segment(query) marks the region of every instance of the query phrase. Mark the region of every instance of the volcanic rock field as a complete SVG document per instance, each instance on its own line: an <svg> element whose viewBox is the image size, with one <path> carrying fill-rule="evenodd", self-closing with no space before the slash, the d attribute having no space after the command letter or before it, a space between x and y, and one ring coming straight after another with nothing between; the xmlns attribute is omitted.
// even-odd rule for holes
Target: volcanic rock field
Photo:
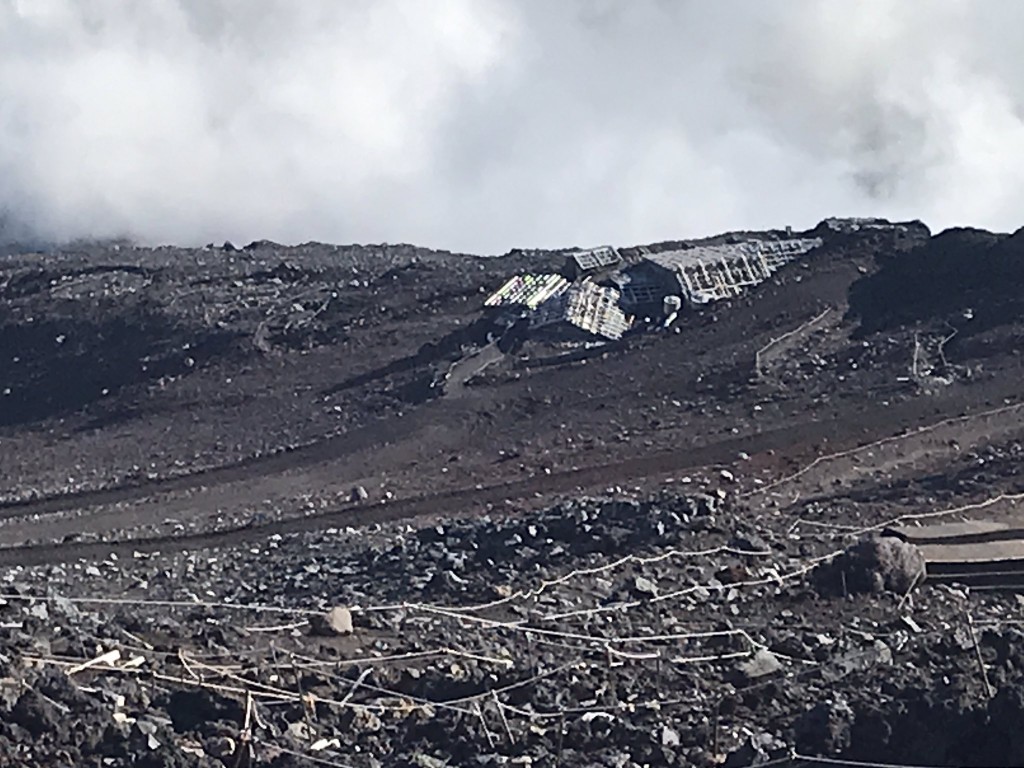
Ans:
<svg viewBox="0 0 1024 768"><path fill-rule="evenodd" d="M37 250L9 248L0 266L0 766L337 766L341 767L886 765L981 766L1024 764L1024 471L1024 235L875 221L798 232L818 244L735 297L685 307L667 328L644 316L618 341L556 339L485 311L485 300L514 274L560 272L574 248L480 257L399 245L224 245L195 249L89 242ZM617 248L626 264L682 247L785 240L784 230Z"/></svg>

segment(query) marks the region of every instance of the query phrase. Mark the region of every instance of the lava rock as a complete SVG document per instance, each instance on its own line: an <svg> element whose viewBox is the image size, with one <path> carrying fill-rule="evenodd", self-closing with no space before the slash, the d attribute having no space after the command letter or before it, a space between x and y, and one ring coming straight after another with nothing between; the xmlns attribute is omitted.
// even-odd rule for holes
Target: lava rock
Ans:
<svg viewBox="0 0 1024 768"><path fill-rule="evenodd" d="M635 592L642 596L651 597L656 597L658 593L657 585L651 580L641 576L637 576L634 580L633 588Z"/></svg>
<svg viewBox="0 0 1024 768"><path fill-rule="evenodd" d="M837 697L831 700L819 702L798 719L794 727L797 749L800 753L810 755L838 755L843 753L849 748L851 740L851 728L855 719L854 712L844 698Z"/></svg>
<svg viewBox="0 0 1024 768"><path fill-rule="evenodd" d="M815 573L815 581L820 593L825 595L875 593L887 591L902 595L907 593L925 574L925 560L919 549L915 545L887 536L865 539L856 543L832 562L820 566Z"/></svg>
<svg viewBox="0 0 1024 768"><path fill-rule="evenodd" d="M737 665L740 682L746 684L753 683L776 673L782 669L782 665L776 656L766 649L758 649L753 656Z"/></svg>
<svg viewBox="0 0 1024 768"><path fill-rule="evenodd" d="M39 737L45 733L55 729L60 719L60 714L54 705L32 690L27 690L19 697L10 715L10 721L21 726L34 736Z"/></svg>
<svg viewBox="0 0 1024 768"><path fill-rule="evenodd" d="M221 721L241 723L242 713L240 703L206 690L179 690L169 695L166 705L167 713L171 720L174 730L180 733L199 729L203 726Z"/></svg>
<svg viewBox="0 0 1024 768"><path fill-rule="evenodd" d="M344 636L352 634L354 630L351 612L347 608L340 606L335 606L323 615L316 615L311 618L310 625L311 633L321 636Z"/></svg>

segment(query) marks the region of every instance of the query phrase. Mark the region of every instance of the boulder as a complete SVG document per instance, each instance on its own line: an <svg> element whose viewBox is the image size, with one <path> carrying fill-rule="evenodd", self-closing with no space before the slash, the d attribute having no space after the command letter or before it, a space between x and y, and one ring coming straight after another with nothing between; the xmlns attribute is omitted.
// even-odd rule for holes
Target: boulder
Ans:
<svg viewBox="0 0 1024 768"><path fill-rule="evenodd" d="M816 586L821 593L828 595L876 593L887 591L902 595L922 580L925 574L925 560L917 546L893 537L877 537L860 540L833 561L820 566L815 573Z"/></svg>
<svg viewBox="0 0 1024 768"><path fill-rule="evenodd" d="M335 606L325 613L313 616L310 622L310 633L321 636L344 636L352 634L354 630L351 613L348 608L341 606Z"/></svg>
<svg viewBox="0 0 1024 768"><path fill-rule="evenodd" d="M776 656L764 648L758 650L750 657L737 665L740 684L752 684L781 670L783 666Z"/></svg>

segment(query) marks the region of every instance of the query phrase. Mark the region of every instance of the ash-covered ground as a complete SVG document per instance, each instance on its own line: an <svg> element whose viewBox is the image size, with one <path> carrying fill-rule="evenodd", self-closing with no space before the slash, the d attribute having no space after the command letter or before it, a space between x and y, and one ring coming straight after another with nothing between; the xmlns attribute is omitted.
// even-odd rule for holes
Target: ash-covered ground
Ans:
<svg viewBox="0 0 1024 768"><path fill-rule="evenodd" d="M1022 370L1024 236L960 229L934 235L915 224L813 231L823 242L737 297L684 310L672 328L627 334L619 343L570 345L527 334L461 386L439 387L444 375L504 332L483 310L484 299L514 272L559 270L566 253L521 252L490 259L400 246L286 248L269 243L190 250L106 244L4 256L0 262L0 579L0 751L12 765L336 765L340 766L828 764L831 759L924 765L1015 765L1024 759L1016 725L1024 708L1024 657L1013 558L972 581L930 572L916 547L878 534L904 524L981 520L1013 532L1024 500ZM618 249L627 259L687 244ZM786 236L740 232L708 243Z"/></svg>

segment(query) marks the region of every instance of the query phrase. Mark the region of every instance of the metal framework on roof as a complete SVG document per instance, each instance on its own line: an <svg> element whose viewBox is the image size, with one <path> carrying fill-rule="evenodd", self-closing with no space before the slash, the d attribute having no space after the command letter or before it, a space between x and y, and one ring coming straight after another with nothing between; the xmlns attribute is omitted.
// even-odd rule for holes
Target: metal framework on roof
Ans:
<svg viewBox="0 0 1024 768"><path fill-rule="evenodd" d="M584 332L611 340L618 340L632 326L632 319L625 314L619 306L620 294L618 290L599 286L591 282L583 282L543 304L531 319L531 327L542 327L564 322L569 324Z"/></svg>
<svg viewBox="0 0 1024 768"><path fill-rule="evenodd" d="M736 296L746 288L763 282L782 266L822 243L821 238L809 238L775 241L749 241L741 243L704 246L649 254L644 258L649 262L674 273L688 301L701 304Z"/></svg>
<svg viewBox="0 0 1024 768"><path fill-rule="evenodd" d="M655 284L647 283L629 283L622 288L622 300L625 305L634 305L638 306L642 305L653 304L661 301L665 294L664 289Z"/></svg>
<svg viewBox="0 0 1024 768"><path fill-rule="evenodd" d="M779 240L750 240L745 242L698 246L643 254L637 263L624 268L622 256L613 248L607 246L571 253L568 267L577 274L574 283L559 273L521 274L509 279L484 302L486 308L510 309L522 317L529 317L529 327L540 329L562 323L561 331L577 337L579 333L617 341L632 327L633 317L626 314L662 302L668 296L681 296L689 303L702 304L735 296L747 288L763 282L784 265L822 243L821 238L787 238ZM616 287L599 286L594 272L603 273ZM674 318L678 309L670 311L663 304L664 313Z"/></svg>
<svg viewBox="0 0 1024 768"><path fill-rule="evenodd" d="M621 256L616 249L610 246L601 246L572 253L570 257L577 271L582 273L604 269L619 264L622 260Z"/></svg>

